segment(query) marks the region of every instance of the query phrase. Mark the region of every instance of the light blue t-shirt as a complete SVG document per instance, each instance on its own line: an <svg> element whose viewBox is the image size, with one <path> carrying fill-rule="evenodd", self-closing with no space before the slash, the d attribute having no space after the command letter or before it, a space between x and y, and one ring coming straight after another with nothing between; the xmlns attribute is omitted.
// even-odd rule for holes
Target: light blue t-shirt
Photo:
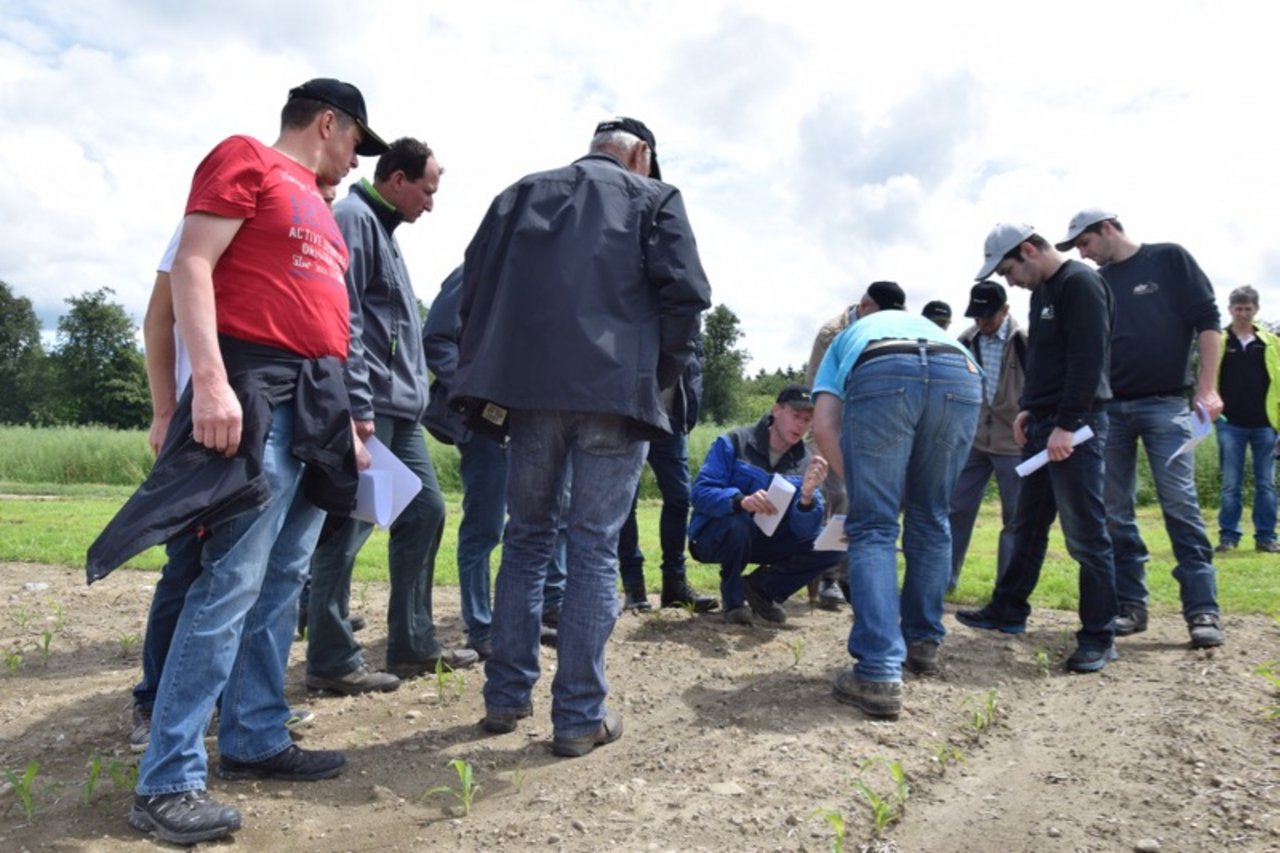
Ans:
<svg viewBox="0 0 1280 853"><path fill-rule="evenodd" d="M926 340L932 342L951 345L958 354L963 354L978 369L970 354L955 339L929 319L901 310L881 310L861 318L839 334L830 345L815 377L813 394L830 393L843 401L845 379L860 355L870 342L886 339Z"/></svg>

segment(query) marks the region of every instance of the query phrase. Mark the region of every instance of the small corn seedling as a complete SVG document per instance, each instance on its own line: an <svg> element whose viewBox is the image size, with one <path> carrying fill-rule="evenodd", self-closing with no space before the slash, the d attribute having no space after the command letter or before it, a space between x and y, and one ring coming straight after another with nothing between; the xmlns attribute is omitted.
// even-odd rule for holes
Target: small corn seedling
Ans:
<svg viewBox="0 0 1280 853"><path fill-rule="evenodd" d="M791 643L789 647L793 656L793 666L798 666L801 660L805 646L805 642L803 637L797 636Z"/></svg>
<svg viewBox="0 0 1280 853"><path fill-rule="evenodd" d="M38 762L32 761L27 764L22 776L18 776L13 770L4 769L4 776L9 782L24 813L29 822L35 814L34 793L34 786L39 767ZM6 815L9 809L5 809Z"/></svg>
<svg viewBox="0 0 1280 853"><path fill-rule="evenodd" d="M873 834L877 837L881 836L885 829L902 818L905 812L905 806L910 793L910 789L904 768L899 760L876 757L864 763L862 769L878 764L884 766L889 772L894 785L893 789L888 795L882 795L860 778L854 782L854 788L867 802L873 822Z"/></svg>
<svg viewBox="0 0 1280 853"><path fill-rule="evenodd" d="M129 657L134 649L138 646L139 640L139 636L135 633L127 633L123 632L119 635L118 639L123 657Z"/></svg>
<svg viewBox="0 0 1280 853"><path fill-rule="evenodd" d="M66 615L64 605L59 601L55 600L51 600L50 605L53 610L55 618L53 628L54 633L60 632L65 628L66 622Z"/></svg>
<svg viewBox="0 0 1280 853"><path fill-rule="evenodd" d="M115 789L122 791L132 791L137 786L138 768L136 764L117 760L113 760L105 767Z"/></svg>
<svg viewBox="0 0 1280 853"><path fill-rule="evenodd" d="M1049 652L1044 647L1037 647L1034 654L1034 661L1038 675L1042 678L1046 678L1050 675L1051 661Z"/></svg>
<svg viewBox="0 0 1280 853"><path fill-rule="evenodd" d="M19 629L24 631L32 617L32 613L23 607L13 614L13 618Z"/></svg>
<svg viewBox="0 0 1280 853"><path fill-rule="evenodd" d="M934 763L934 772L940 776L945 775L948 765L961 763L965 759L962 750L955 745L945 741L936 745L931 757Z"/></svg>
<svg viewBox="0 0 1280 853"><path fill-rule="evenodd" d="M470 812L476 796L482 788L474 780L473 769L469 762L459 757L448 761L447 767L452 767L458 778L458 784L456 788L448 785L443 785L428 789L421 795L420 800L442 793L450 793L458 800L463 816L468 816Z"/></svg>
<svg viewBox="0 0 1280 853"><path fill-rule="evenodd" d="M847 827L842 813L836 810L819 808L814 810L810 816L822 818L832 830L833 836L831 849L833 853L842 853L847 832Z"/></svg>
<svg viewBox="0 0 1280 853"><path fill-rule="evenodd" d="M435 671L435 681L438 698L442 701L453 701L461 698L465 689L465 677L460 673L447 666L442 659L437 659Z"/></svg>
<svg viewBox="0 0 1280 853"><path fill-rule="evenodd" d="M5 653L5 663L7 671L11 675L15 675L21 667L23 662L23 655L18 650L13 650Z"/></svg>
<svg viewBox="0 0 1280 853"><path fill-rule="evenodd" d="M89 764L87 777L81 786L81 801L82 805L88 806L92 800L103 769L103 763L100 755L95 754Z"/></svg>
<svg viewBox="0 0 1280 853"><path fill-rule="evenodd" d="M50 655L50 648L53 635L51 631L47 630L42 632L40 649L42 658L42 665L47 668Z"/></svg>
<svg viewBox="0 0 1280 853"><path fill-rule="evenodd" d="M965 700L965 704L970 713L969 721L975 736L982 734L996 722L1001 712L996 689L992 688L985 693L980 700L975 697L970 697Z"/></svg>

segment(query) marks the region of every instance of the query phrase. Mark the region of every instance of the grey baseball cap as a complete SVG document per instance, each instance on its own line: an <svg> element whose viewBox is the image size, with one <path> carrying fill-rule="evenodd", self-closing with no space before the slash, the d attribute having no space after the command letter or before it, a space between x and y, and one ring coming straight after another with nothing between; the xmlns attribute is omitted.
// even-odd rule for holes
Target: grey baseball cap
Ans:
<svg viewBox="0 0 1280 853"><path fill-rule="evenodd" d="M1024 223L999 223L987 235L984 245L984 263L975 276L975 280L983 280L991 275L1006 254L1035 233L1035 227Z"/></svg>
<svg viewBox="0 0 1280 853"><path fill-rule="evenodd" d="M1091 225L1110 220L1118 219L1118 215L1100 208L1088 208L1079 212L1070 220L1066 238L1062 241L1055 244L1055 248L1061 251L1067 251L1073 248L1078 237Z"/></svg>

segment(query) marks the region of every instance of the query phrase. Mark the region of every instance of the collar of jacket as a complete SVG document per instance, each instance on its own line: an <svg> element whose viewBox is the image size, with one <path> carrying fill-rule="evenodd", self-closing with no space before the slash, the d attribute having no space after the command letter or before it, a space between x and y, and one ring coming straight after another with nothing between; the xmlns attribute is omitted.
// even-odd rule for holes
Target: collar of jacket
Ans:
<svg viewBox="0 0 1280 853"><path fill-rule="evenodd" d="M403 220L398 210L379 193L374 185L363 177L357 184L352 185L351 192L362 198L371 209L389 234L393 233L395 229Z"/></svg>
<svg viewBox="0 0 1280 853"><path fill-rule="evenodd" d="M599 160L608 162L625 171L628 171L623 163L614 156L605 152L600 151L596 152L592 152L573 162L578 163L589 160Z"/></svg>

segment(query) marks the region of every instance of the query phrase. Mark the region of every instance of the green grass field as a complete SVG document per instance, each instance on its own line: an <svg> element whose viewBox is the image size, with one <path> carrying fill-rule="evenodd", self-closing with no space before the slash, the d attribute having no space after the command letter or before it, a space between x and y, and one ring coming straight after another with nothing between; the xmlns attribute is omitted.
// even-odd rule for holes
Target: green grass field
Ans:
<svg viewBox="0 0 1280 853"><path fill-rule="evenodd" d="M82 567L86 549L131 492L129 487L40 485L0 482L0 493L12 496L0 500L0 561L31 562ZM1217 559L1220 602L1226 612L1274 613L1280 603L1280 556L1242 548ZM977 604L987 599L993 583L999 504L989 500L981 512L959 588L950 600ZM1158 510L1142 509L1139 518L1150 551L1149 580L1155 611L1177 612L1179 591L1171 575L1173 558ZM1038 606L1074 610L1077 596L1076 569L1055 526L1043 575L1032 602ZM638 515L642 549L647 553L646 578L651 592L660 588L658 536L659 500L641 500ZM445 494L448 517L436 567L436 584L457 585L456 538L461 496L455 492ZM356 582L384 581L387 575L385 531L376 531L358 558L355 575ZM690 577L695 586L712 594L718 589L717 567L690 562ZM155 571L163 564L163 551L156 547L127 564L127 568ZM1216 528L1214 516L1205 514L1210 531Z"/></svg>

